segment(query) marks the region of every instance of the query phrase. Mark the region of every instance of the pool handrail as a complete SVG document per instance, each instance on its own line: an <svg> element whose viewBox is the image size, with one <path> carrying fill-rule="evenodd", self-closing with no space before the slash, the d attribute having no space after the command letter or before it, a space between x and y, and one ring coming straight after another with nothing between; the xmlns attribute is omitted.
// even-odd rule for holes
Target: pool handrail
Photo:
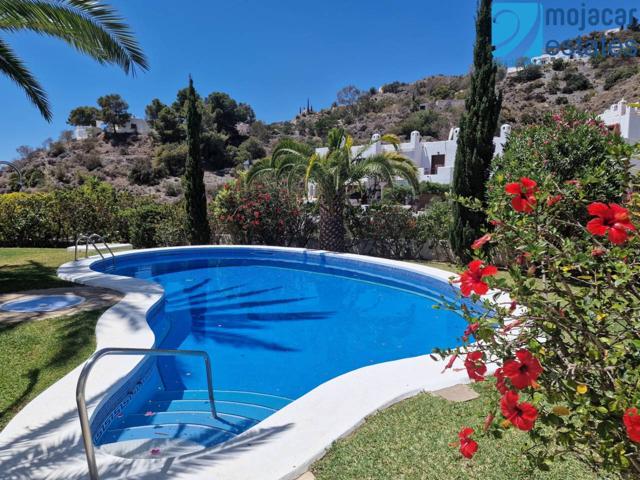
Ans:
<svg viewBox="0 0 640 480"><path fill-rule="evenodd" d="M78 259L78 247L81 242L85 242L85 257L88 257L88 250L90 243L103 260L104 256L96 244L96 240L97 241L103 244L110 254L112 259L113 264L115 265L115 256L112 250L107 243L104 237L98 234L94 233L89 235L80 234L77 238L75 244L74 256L74 260L77 261Z"/></svg>
<svg viewBox="0 0 640 480"><path fill-rule="evenodd" d="M117 348L111 347L101 349L95 352L86 362L79 376L76 391L76 401L85 451L87 459L90 480L99 480L99 475L95 456L95 452L86 402L86 398L85 393L88 376L98 360L107 355L117 355L122 356L127 355L156 356L197 356L203 358L205 363L207 379L209 400L213 417L218 418L214 400L213 385L213 380L210 357L207 352L198 350L143 349L139 348Z"/></svg>

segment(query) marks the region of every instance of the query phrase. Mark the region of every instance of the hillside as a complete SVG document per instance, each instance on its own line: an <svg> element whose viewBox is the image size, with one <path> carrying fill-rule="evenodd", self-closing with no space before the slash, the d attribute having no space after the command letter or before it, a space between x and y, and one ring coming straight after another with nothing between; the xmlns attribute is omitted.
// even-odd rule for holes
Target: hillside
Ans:
<svg viewBox="0 0 640 480"><path fill-rule="evenodd" d="M211 193L233 176L234 168L246 161L261 157L281 138L287 136L319 146L329 129L335 126L343 126L360 142L367 142L375 132L394 133L406 138L412 130L419 130L424 138L446 139L450 129L458 124L469 83L469 76L432 76L407 84L396 82L363 92L351 86L338 92L338 101L330 107L317 112L304 110L290 121L267 124L256 120L249 105L237 104L226 95L223 100L231 103L250 120L225 130L220 128L219 109L214 112L206 147L205 160L207 190ZM26 190L33 191L79 184L88 176L94 176L140 195L151 195L169 201L179 198L182 192L178 175L185 155L179 135L167 141L166 122L154 124L163 128L160 135L144 136L119 135L115 138L106 138L105 133L93 139L78 141L72 139L69 132L64 132L57 142L48 141L39 148L20 147L20 158L17 163L27 175ZM505 96L500 123L510 123L515 127L536 122L546 113L557 111L569 104L598 114L622 98L632 101L640 100L640 59L610 58L598 61L580 62L558 62L540 67L528 66L514 73L501 72L499 86ZM10 192L16 185L8 171L0 174L0 192ZM177 112L181 109L178 100L165 108ZM212 94L204 100L205 109L210 97L221 94ZM156 113L161 109L155 104Z"/></svg>

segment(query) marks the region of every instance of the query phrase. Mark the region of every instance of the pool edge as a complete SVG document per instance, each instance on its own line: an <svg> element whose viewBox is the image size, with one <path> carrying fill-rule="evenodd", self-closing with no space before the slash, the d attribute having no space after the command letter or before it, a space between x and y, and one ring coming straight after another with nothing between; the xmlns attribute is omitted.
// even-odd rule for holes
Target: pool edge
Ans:
<svg viewBox="0 0 640 480"><path fill-rule="evenodd" d="M469 381L465 373L452 371L440 374L444 364L425 355L360 368L329 380L234 439L197 455L179 458L163 474L164 460L125 460L98 452L98 462L103 478L122 478L126 471L127 478L161 478L194 479L213 474L218 480L240 480L260 478L266 480L291 480L304 473L313 462L322 456L334 441L352 432L370 415L399 401L424 391L430 391ZM162 299L164 292L160 285L148 281L97 272L90 267L101 258L92 258L62 265L58 270L58 277L78 283L112 289L125 293L125 297L101 316L96 327L97 349L112 346L151 348L156 340L146 320L148 312ZM24 408L0 434L0 470L14 455L24 455L25 448L43 447L43 441L57 443L71 436L79 444L79 430L75 408L75 385L81 366L46 390ZM152 251L207 249L240 249L307 252L314 255L334 256L372 264L384 265L420 273L447 282L455 274L424 265L353 254L341 254L315 250L252 246L205 246L201 247L178 247L121 252L117 257ZM142 362L136 358L121 357L119 362L106 362L102 370L94 372L99 381L88 389L88 398L110 397ZM36 473L27 469L32 478L66 478L86 472L86 463L82 446L76 445L58 453L48 464L42 464ZM66 420L61 424L50 421L54 414ZM504 295L499 302L510 302ZM279 452L287 452L286 458Z"/></svg>

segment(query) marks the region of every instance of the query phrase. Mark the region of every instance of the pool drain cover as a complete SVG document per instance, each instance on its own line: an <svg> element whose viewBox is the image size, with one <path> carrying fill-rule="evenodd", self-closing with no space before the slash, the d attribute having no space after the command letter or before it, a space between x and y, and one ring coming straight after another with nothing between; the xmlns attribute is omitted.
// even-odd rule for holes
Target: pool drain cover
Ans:
<svg viewBox="0 0 640 480"><path fill-rule="evenodd" d="M72 294L64 294L62 295L47 295L27 296L0 304L0 311L17 312L21 313L50 312L65 309L81 304L85 301L85 298Z"/></svg>

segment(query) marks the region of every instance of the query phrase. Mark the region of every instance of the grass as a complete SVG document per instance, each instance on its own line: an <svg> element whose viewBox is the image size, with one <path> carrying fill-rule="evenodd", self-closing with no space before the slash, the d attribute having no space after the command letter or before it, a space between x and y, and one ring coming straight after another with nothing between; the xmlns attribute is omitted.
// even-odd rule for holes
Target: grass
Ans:
<svg viewBox="0 0 640 480"><path fill-rule="evenodd" d="M73 285L56 277L56 270L61 264L73 260L73 253L61 248L0 248L0 293L10 293L34 289L63 287Z"/></svg>
<svg viewBox="0 0 640 480"><path fill-rule="evenodd" d="M0 429L4 428L9 421L20 409L41 392L85 360L95 349L95 327L97 320L104 310L99 310L51 319L0 327L0 420Z"/></svg>
<svg viewBox="0 0 640 480"><path fill-rule="evenodd" d="M74 254L63 248L0 248L0 294L20 292L26 290L63 287L75 285L58 278L56 274L57 268L62 264L73 260Z"/></svg>
<svg viewBox="0 0 640 480"><path fill-rule="evenodd" d="M597 480L598 476L572 458L555 464L549 472L532 472L527 467L528 463L519 451L526 443L527 435L523 432L509 429L501 439L474 435L479 444L479 451L472 460L465 460L450 443L455 442L462 426L471 426L480 431L482 422L492 404L486 390L489 385L478 388L481 398L469 402L454 403L426 394L422 394L402 402L368 419L365 424L350 436L335 443L324 457L311 468L318 480L417 480L421 479L456 480L564 480L568 479L585 480Z"/></svg>

